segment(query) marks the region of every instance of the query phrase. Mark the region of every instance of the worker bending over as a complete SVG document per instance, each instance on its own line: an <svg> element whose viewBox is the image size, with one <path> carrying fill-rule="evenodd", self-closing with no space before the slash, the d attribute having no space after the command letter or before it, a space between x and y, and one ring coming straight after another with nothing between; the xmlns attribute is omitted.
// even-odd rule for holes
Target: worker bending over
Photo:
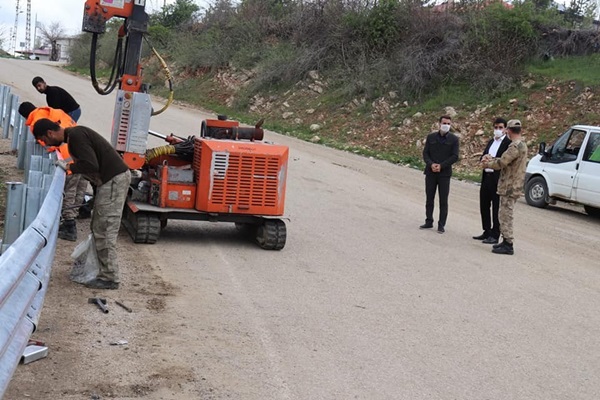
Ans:
<svg viewBox="0 0 600 400"><path fill-rule="evenodd" d="M87 287L99 289L118 289L120 280L117 259L116 243L121 220L122 212L131 178L130 170L120 156L107 140L90 128L82 126L64 128L48 119L41 119L35 123L33 132L36 139L41 140L50 145L59 145L66 142L74 163L70 164L62 160L57 161L57 165L65 170L81 174L96 186L96 191L91 226L100 265L97 277L85 284Z"/></svg>
<svg viewBox="0 0 600 400"><path fill-rule="evenodd" d="M58 237L65 240L73 241L77 241L77 231L75 219L78 215L79 206L83 203L85 194L87 187L87 181L82 178L80 174L74 174L69 172L66 177L64 190L61 216L62 218L58 233ZM26 124L33 133L33 129L34 125L39 119L46 118L65 128L76 126L76 122L67 114L62 110L49 107L37 107L33 104L29 102L24 102L19 106L18 113L26 119ZM65 143L59 146L47 148L49 152L57 150L59 158L68 162L72 162L70 154L68 150L68 145ZM46 143L42 141L38 141L42 146L46 147Z"/></svg>

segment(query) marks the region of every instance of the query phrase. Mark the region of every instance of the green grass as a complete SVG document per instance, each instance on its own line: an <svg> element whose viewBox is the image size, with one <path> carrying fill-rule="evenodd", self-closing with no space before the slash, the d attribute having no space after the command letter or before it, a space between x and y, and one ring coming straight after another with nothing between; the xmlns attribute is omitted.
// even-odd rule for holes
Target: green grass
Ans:
<svg viewBox="0 0 600 400"><path fill-rule="evenodd" d="M583 56L555 59L535 62L526 67L529 73L563 81L578 81L587 86L600 85L600 74L597 73L600 69L600 54L593 54L588 56Z"/></svg>
<svg viewBox="0 0 600 400"><path fill-rule="evenodd" d="M443 109L448 106L458 107L464 105L468 106L471 105L481 104L482 100L480 93L474 93L468 85L450 85L441 87L433 94L424 101L418 105L419 111L438 111Z"/></svg>

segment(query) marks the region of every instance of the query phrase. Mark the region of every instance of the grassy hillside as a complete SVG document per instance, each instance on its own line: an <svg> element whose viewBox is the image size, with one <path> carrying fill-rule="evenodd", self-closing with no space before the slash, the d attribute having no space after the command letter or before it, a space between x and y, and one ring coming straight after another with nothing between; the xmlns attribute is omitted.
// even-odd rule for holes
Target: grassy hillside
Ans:
<svg viewBox="0 0 600 400"><path fill-rule="evenodd" d="M241 2L214 0L202 12L193 0L179 0L150 16L147 38L171 68L176 99L220 112L249 123L265 117L268 128L334 147L420 168L423 137L434 128L440 115L453 113L456 130L463 142L459 171L466 177L478 172L474 162L487 139L492 119L497 116L523 119L528 140L533 148L540 137L552 138L569 123L594 121L597 110L593 93L596 87L594 72L598 63L595 52L600 48L600 36L584 8L596 4L589 0L573 3L562 13L548 1L522 0L507 7L500 2L462 1L442 9L427 2L407 0L384 0L373 2L360 0L307 2L299 0L273 1L249 0ZM107 23L106 32L94 41L91 34L81 34L70 49L72 68L87 70L92 53L100 76L106 72L101 70L113 62L121 21L114 19ZM167 94L161 66L145 42L143 52L144 81L152 86L151 93Z"/></svg>
<svg viewBox="0 0 600 400"><path fill-rule="evenodd" d="M576 123L600 124L600 99L596 94L600 85L600 55L542 61L527 66L527 74L522 77L519 87L500 96L482 96L467 85L442 86L433 95L418 101L406 101L391 90L372 101L359 97L350 98L315 71L292 87L252 94L248 102L247 86L251 86L252 72L240 70L222 70L217 73L194 74L176 77L175 99L222 113L249 124L265 117L265 128L339 149L418 168L422 167L421 155L423 140L427 134L436 128L439 116L448 113L453 115L454 129L461 138L461 159L457 168L458 175L468 179L478 179L479 169L476 164L480 154L491 135L492 120L498 116L521 119L530 153L534 154L540 141L550 142L569 126ZM153 92L166 95L166 90L155 86Z"/></svg>

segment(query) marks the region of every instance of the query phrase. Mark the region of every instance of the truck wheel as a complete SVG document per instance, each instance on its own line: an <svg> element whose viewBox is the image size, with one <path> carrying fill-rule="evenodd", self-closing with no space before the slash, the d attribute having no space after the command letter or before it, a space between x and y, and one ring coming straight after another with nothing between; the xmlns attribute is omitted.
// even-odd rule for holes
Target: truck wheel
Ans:
<svg viewBox="0 0 600 400"><path fill-rule="evenodd" d="M584 205L584 208L587 214L593 217L600 218L600 208Z"/></svg>
<svg viewBox="0 0 600 400"><path fill-rule="evenodd" d="M527 182L525 193L525 197L528 204L535 207L543 208L547 207L548 204L546 200L548 195L547 185L544 178L540 176L536 176L531 179Z"/></svg>

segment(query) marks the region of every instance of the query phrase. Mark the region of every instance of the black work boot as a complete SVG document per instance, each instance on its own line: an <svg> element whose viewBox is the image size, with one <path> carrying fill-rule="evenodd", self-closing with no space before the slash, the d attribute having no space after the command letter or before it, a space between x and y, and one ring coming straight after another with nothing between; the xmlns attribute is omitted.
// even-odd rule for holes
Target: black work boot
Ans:
<svg viewBox="0 0 600 400"><path fill-rule="evenodd" d="M514 253L513 244L505 241L503 245L497 248L492 249L492 252L496 254L502 254L513 255Z"/></svg>
<svg viewBox="0 0 600 400"><path fill-rule="evenodd" d="M77 233L76 224L75 220L64 220L59 227L58 236L61 239L72 241L77 241Z"/></svg>
<svg viewBox="0 0 600 400"><path fill-rule="evenodd" d="M492 246L494 250L495 249L501 247L505 245L505 243L507 243L505 239L503 239L503 241L497 244L495 244Z"/></svg>

